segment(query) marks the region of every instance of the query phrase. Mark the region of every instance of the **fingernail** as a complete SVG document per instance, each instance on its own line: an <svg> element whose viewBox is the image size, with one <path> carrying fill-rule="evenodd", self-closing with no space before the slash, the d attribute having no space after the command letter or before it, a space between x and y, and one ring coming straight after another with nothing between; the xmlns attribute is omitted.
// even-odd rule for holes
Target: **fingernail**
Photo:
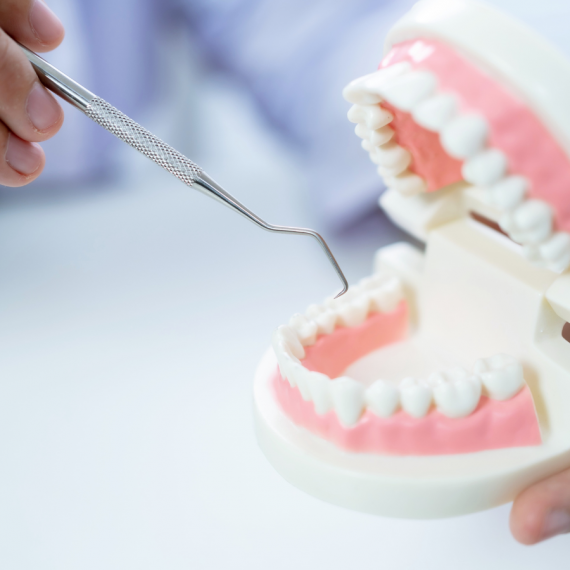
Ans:
<svg viewBox="0 0 570 570"><path fill-rule="evenodd" d="M570 532L570 514L565 510L552 510L545 518L541 535L541 541L557 535Z"/></svg>
<svg viewBox="0 0 570 570"><path fill-rule="evenodd" d="M42 152L41 148L38 144L27 142L12 134L9 134L5 159L12 169L24 175L29 175L34 173L40 166L42 162Z"/></svg>
<svg viewBox="0 0 570 570"><path fill-rule="evenodd" d="M61 113L61 108L55 99L39 82L35 82L33 87L28 96L26 107L27 112L30 119L37 130L43 131L54 125L60 119Z"/></svg>
<svg viewBox="0 0 570 570"><path fill-rule="evenodd" d="M33 32L36 37L41 43L48 44L58 40L63 35L63 25L59 19L50 9L45 3L39 0L35 0L30 10L29 17L29 22Z"/></svg>

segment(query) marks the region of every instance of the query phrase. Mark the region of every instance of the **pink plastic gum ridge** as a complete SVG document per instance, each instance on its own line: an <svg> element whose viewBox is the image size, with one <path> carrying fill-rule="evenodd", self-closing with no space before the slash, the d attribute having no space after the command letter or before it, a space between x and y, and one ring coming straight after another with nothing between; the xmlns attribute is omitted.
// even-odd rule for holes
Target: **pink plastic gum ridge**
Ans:
<svg viewBox="0 0 570 570"><path fill-rule="evenodd" d="M395 455L415 455L419 456L466 453L499 448L537 445L542 442L530 390L526 386L514 397L506 401L498 401L482 396L476 410L467 417L456 419L448 418L432 408L424 418L416 419L400 410L389 418L381 418L367 410L353 427L345 427L340 423L335 412L330 411L323 415L316 414L312 401L304 401L298 389L291 387L276 368L272 382L278 402L291 420L300 426L348 451ZM348 365L367 354L388 344L402 340L407 336L407 306L403 301L394 312L388 313L378 313L371 316L361 325L353 328L338 328L331 335L321 336L313 346L307 348L303 364L306 368L326 374L333 378L339 376Z"/></svg>
<svg viewBox="0 0 570 570"><path fill-rule="evenodd" d="M570 231L570 196L565 189L570 188L570 160L540 120L516 95L508 91L495 80L451 48L436 41L422 39L396 44L381 63L381 67L387 67L401 61L409 61L416 69L429 70L438 76L440 92L452 93L457 96L461 111L478 113L485 117L490 127L489 146L503 151L508 158L510 173L525 176L531 183L529 197L549 202L555 209L555 218L557 230ZM429 192L462 179L460 171L461 162L449 157L440 145L437 135L416 124L410 115L387 104L381 103L395 115L392 125L396 132L396 141L412 153L413 161L410 169L426 179Z"/></svg>

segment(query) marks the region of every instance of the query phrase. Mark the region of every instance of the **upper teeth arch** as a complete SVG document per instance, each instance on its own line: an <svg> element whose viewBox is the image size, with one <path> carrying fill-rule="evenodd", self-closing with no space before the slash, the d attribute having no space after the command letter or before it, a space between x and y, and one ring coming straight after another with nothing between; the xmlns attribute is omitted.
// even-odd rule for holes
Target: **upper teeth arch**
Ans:
<svg viewBox="0 0 570 570"><path fill-rule="evenodd" d="M363 139L362 145L378 168L388 187L408 196L427 192L427 183L422 177L409 170L412 158L409 152L394 141L394 132L389 126L393 116L379 105L384 100L400 110L411 113L417 124L439 134L442 146L450 156L463 160L462 173L464 179L471 184L488 189L488 200L503 213L498 225L515 241L522 245L524 254L535 264L561 273L570 265L570 234L566 232L555 232L553 228L553 209L546 201L528 198L529 182L525 177L508 172L508 158L502 151L487 145L489 126L485 118L478 114L460 112L456 94L439 91L437 75L429 71L414 69L409 62L399 62L351 82L343 91L345 99L354 104L348 114L349 121L357 123L356 134Z"/></svg>

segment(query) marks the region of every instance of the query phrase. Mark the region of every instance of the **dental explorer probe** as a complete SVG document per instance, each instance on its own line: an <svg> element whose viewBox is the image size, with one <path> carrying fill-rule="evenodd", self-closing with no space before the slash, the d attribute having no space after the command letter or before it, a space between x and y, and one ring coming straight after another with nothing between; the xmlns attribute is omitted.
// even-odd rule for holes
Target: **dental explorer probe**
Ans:
<svg viewBox="0 0 570 570"><path fill-rule="evenodd" d="M196 164L158 138L104 100L95 95L64 74L26 47L20 45L44 86L81 111L95 122L175 176L189 187L197 186L199 190L234 210L267 231L311 236L317 240L343 283L343 289L335 297L339 297L347 291L348 283L335 258L323 238L316 232L311 229L272 225L264 221L243 205L214 181Z"/></svg>

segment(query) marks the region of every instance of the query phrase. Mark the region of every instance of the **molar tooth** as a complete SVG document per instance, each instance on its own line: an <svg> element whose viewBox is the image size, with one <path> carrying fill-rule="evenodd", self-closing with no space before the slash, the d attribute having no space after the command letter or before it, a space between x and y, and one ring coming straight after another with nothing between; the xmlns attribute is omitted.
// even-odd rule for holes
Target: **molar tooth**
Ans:
<svg viewBox="0 0 570 570"><path fill-rule="evenodd" d="M439 411L446 416L452 418L464 417L472 413L478 405L481 393L481 382L477 376L469 376L464 369L457 369L445 372L448 381L437 384L433 388L433 394L436 405Z"/></svg>
<svg viewBox="0 0 570 570"><path fill-rule="evenodd" d="M427 384L420 382L414 378L406 377L400 383L400 396L402 408L410 415L417 418L420 418L426 415L431 405L432 397L432 390Z"/></svg>
<svg viewBox="0 0 570 570"><path fill-rule="evenodd" d="M331 381L329 377L324 374L316 372L310 372L307 376L307 382L310 395L314 404L315 412L319 415L323 415L333 408L331 389Z"/></svg>
<svg viewBox="0 0 570 570"><path fill-rule="evenodd" d="M327 309L315 318L315 321L318 327L318 334L324 334L329 335L334 331L337 320L337 315L333 310Z"/></svg>
<svg viewBox="0 0 570 570"><path fill-rule="evenodd" d="M448 94L438 94L422 102L413 109L413 117L416 123L425 128L432 131L440 132L443 128L455 115L457 111L457 102L455 96Z"/></svg>
<svg viewBox="0 0 570 570"><path fill-rule="evenodd" d="M387 186L396 190L401 194L405 196L412 196L427 192L427 183L423 178L409 171L406 170L398 175L386 179Z"/></svg>
<svg viewBox="0 0 570 570"><path fill-rule="evenodd" d="M381 380L377 380L365 391L365 400L368 408L375 414L380 417L386 418L391 416L396 410L399 404L400 396L398 389L394 384Z"/></svg>
<svg viewBox="0 0 570 570"><path fill-rule="evenodd" d="M521 204L528 189L529 183L527 179L521 176L510 176L493 185L490 189L490 197L493 204L503 211L509 211L514 209Z"/></svg>
<svg viewBox="0 0 570 570"><path fill-rule="evenodd" d="M364 387L358 382L348 377L341 377L331 381L332 393L332 399L336 413L341 423L346 426L353 426L358 420L362 412L364 405Z"/></svg>
<svg viewBox="0 0 570 570"><path fill-rule="evenodd" d="M337 310L340 322L343 326L352 327L360 325L366 319L370 305L370 299L367 294L358 297L346 304L338 308Z"/></svg>
<svg viewBox="0 0 570 570"><path fill-rule="evenodd" d="M411 162L411 155L408 151L393 141L391 141L383 145L376 147L374 162L381 166L393 169L400 168L404 169L408 167Z"/></svg>
<svg viewBox="0 0 570 570"><path fill-rule="evenodd" d="M570 252L570 234L563 232L557 232L546 241L538 246L539 253L542 258L548 261L555 261L560 258L569 254Z"/></svg>
<svg viewBox="0 0 570 570"><path fill-rule="evenodd" d="M413 71L395 78L384 85L381 91L387 101L402 110L406 111L410 111L418 104L432 94L437 86L437 79L435 75L427 71Z"/></svg>
<svg viewBox="0 0 570 570"><path fill-rule="evenodd" d="M286 345L290 348L292 354L295 358L302 359L305 357L305 351L299 339L294 330L290 327L286 325L282 325L278 327L276 334L278 339L284 341Z"/></svg>
<svg viewBox="0 0 570 570"><path fill-rule="evenodd" d="M462 169L463 178L469 183L480 186L487 186L500 180L505 174L507 167L507 159L503 152L497 149L488 149L479 153L468 160L463 164Z"/></svg>
<svg viewBox="0 0 570 570"><path fill-rule="evenodd" d="M502 216L499 222L500 227L515 241L522 244L537 244L547 239L552 231L552 209L550 205L540 200L526 200L513 211Z"/></svg>
<svg viewBox="0 0 570 570"><path fill-rule="evenodd" d="M394 131L388 126L384 126L384 127L370 131L368 140L372 146L379 146L384 144L388 142L392 139L394 135Z"/></svg>
<svg viewBox="0 0 570 570"><path fill-rule="evenodd" d="M474 366L474 371L480 378L488 394L492 399L499 400L505 400L509 399L519 392L524 385L524 381L522 365L514 358L508 355L502 354L497 354L487 358L478 360Z"/></svg>
<svg viewBox="0 0 570 570"><path fill-rule="evenodd" d="M393 312L403 298L403 292L402 285L399 279L395 277L390 278L378 288L369 292L372 308L374 310L384 313Z"/></svg>
<svg viewBox="0 0 570 570"><path fill-rule="evenodd" d="M380 93L380 89L382 85L391 79L410 70L412 66L407 62L401 62L391 66L377 70L377 71L357 79L353 81L343 89L343 97L349 102L363 105L379 103L382 99Z"/></svg>
<svg viewBox="0 0 570 570"><path fill-rule="evenodd" d="M464 114L453 119L442 129L440 140L444 148L450 156L459 159L463 159L470 158L482 149L488 135L488 125L486 120L482 116L474 114Z"/></svg>

